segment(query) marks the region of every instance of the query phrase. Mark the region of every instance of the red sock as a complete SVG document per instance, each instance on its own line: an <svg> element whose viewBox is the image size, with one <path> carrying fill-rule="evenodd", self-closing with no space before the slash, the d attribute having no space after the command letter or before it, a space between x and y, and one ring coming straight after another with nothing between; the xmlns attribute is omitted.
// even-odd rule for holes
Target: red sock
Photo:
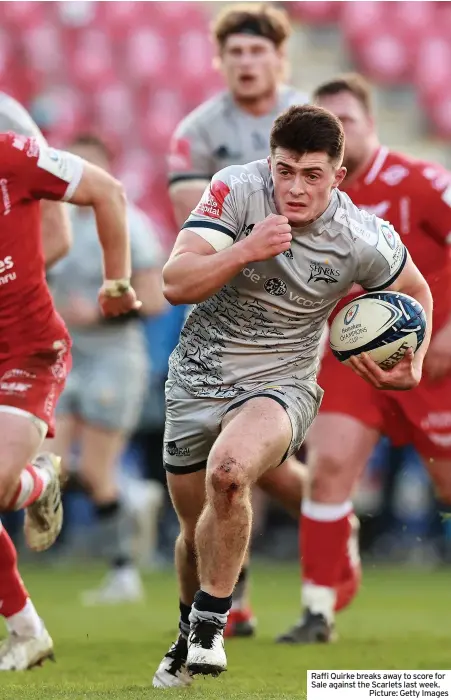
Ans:
<svg viewBox="0 0 451 700"><path fill-rule="evenodd" d="M324 587L335 588L341 577L343 569L346 563L348 541L351 529L348 515L353 508L350 502L337 505L326 505L304 500L302 506L300 534L300 547L304 582Z"/></svg>
<svg viewBox="0 0 451 700"><path fill-rule="evenodd" d="M42 473L40 469L31 464L29 464L23 469L18 486L14 495L6 510L19 510L27 507L36 501L42 494L44 487L44 482L41 475Z"/></svg>
<svg viewBox="0 0 451 700"><path fill-rule="evenodd" d="M17 554L14 545L5 529L0 525L0 613L3 617L8 618L19 612L24 608L28 598L28 593L25 588L17 567Z"/></svg>
<svg viewBox="0 0 451 700"><path fill-rule="evenodd" d="M337 612L348 606L357 594L360 587L362 576L362 570L359 551L358 540L358 531L352 534L352 521L355 517L353 513L349 516L351 531L345 557L339 578L339 582L336 587L336 596L335 611Z"/></svg>

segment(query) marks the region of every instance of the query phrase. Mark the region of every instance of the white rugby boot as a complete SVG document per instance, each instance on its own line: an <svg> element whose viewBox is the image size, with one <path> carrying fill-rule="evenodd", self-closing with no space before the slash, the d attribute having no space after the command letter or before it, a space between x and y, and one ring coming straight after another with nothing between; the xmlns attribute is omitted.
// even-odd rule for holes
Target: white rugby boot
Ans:
<svg viewBox="0 0 451 700"><path fill-rule="evenodd" d="M63 519L63 509L61 497L60 479L61 469L61 458L51 453L40 453L33 461L33 465L48 474L49 481L39 499L25 509L24 532L26 543L30 549L37 552L46 550L55 542L61 530Z"/></svg>
<svg viewBox="0 0 451 700"><path fill-rule="evenodd" d="M188 641L187 669L193 675L198 674L216 676L227 670L227 660L224 647L224 633L225 623L220 622L216 617L212 616L211 619L196 619L191 622L191 628Z"/></svg>
<svg viewBox="0 0 451 700"><path fill-rule="evenodd" d="M178 638L172 645L160 663L158 668L154 675L152 685L156 688L180 688L190 686L193 682L193 678L186 665L188 649L186 636L180 633Z"/></svg>
<svg viewBox="0 0 451 700"><path fill-rule="evenodd" d="M42 631L37 636L23 636L13 632L9 633L8 637L0 644L0 671L21 671L30 669L36 666L41 666L46 659L55 660L54 655L53 642L47 630L43 627Z"/></svg>

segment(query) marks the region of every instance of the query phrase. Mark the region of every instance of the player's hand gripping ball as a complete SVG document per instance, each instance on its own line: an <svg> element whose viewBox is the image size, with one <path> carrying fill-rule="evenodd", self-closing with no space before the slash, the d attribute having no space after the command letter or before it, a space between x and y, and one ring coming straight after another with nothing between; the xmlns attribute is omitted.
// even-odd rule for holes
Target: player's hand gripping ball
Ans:
<svg viewBox="0 0 451 700"><path fill-rule="evenodd" d="M423 342L426 329L426 317L421 304L410 296L397 292L375 292L358 297L344 307L336 316L331 326L329 342L333 353L341 362L348 364L363 378L378 389L390 389L405 390L417 386L421 378L421 363L415 362L414 355Z"/></svg>

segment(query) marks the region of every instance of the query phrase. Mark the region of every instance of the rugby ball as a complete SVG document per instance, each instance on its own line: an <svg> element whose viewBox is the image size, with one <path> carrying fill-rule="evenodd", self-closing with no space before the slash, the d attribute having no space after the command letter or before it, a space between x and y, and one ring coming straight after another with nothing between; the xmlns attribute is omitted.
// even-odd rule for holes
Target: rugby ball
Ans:
<svg viewBox="0 0 451 700"><path fill-rule="evenodd" d="M354 299L341 309L331 324L329 342L332 352L339 361L345 363L354 355L367 352L382 369L387 370L393 367L403 356L409 347L416 352L423 342L426 328L426 319L424 311L420 303L408 295L397 292L375 292L365 294Z"/></svg>

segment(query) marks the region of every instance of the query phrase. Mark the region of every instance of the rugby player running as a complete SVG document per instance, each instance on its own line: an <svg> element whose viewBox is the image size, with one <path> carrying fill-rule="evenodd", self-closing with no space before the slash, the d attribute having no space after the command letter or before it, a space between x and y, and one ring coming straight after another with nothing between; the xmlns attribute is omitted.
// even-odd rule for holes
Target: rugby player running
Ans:
<svg viewBox="0 0 451 700"><path fill-rule="evenodd" d="M414 357L410 351L391 371L383 372L367 355L352 359L353 368L376 387L406 390L418 385L432 326L432 299L428 286L394 229L384 236L386 222L360 211L345 194L336 190L347 173L343 166L344 134L340 121L328 111L316 106L292 106L276 119L270 135L270 158L240 166L231 166L216 174L182 229L163 274L165 296L171 304L194 304L171 360L166 390L166 441L178 446L168 466L168 484L186 547L196 552L200 586L193 599L188 598L190 587L182 561L177 561L181 601L191 608L189 627L181 621L179 636L161 662L154 677L154 687L188 686L194 674L217 675L227 668L223 636L233 592L247 550L252 522L251 487L266 477L277 483L282 463L298 449L319 408L323 392L316 382L319 342L330 312L355 282L370 290L388 289L409 294L423 305L428 321L425 341Z"/></svg>

